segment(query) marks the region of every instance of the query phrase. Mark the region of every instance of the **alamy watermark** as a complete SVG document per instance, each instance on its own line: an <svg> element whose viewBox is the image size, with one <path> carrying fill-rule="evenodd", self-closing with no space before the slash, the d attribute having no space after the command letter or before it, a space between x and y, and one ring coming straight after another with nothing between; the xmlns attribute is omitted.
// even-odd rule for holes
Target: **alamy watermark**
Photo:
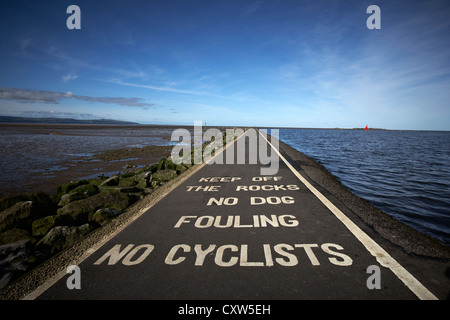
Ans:
<svg viewBox="0 0 450 320"><path fill-rule="evenodd" d="M176 164L200 164L204 161L208 164L246 164L246 159L248 164L261 164L260 175L274 175L278 172L279 166L279 129L271 129L270 133L271 137L270 147L267 132L251 128L246 130L242 129L226 129L224 134L218 129L212 128L208 129L203 133L202 121L194 121L194 136L192 139L190 130L184 129L178 129L174 130L171 136L171 141L179 142L173 149L171 153L172 161ZM226 152L221 152L224 145L228 145ZM239 138L235 144L229 145L235 138ZM211 142L205 146L202 144L205 142ZM248 141L248 151L247 153L246 141Z"/></svg>
<svg viewBox="0 0 450 320"><path fill-rule="evenodd" d="M366 13L368 14L372 14L367 18L366 23L366 25L369 30L377 29L381 29L381 10L379 6L375 5L371 5L367 8Z"/></svg>
<svg viewBox="0 0 450 320"><path fill-rule="evenodd" d="M77 29L81 29L81 10L79 6L77 5L71 5L67 7L66 12L66 13L71 15L66 19L66 25L69 30Z"/></svg>
<svg viewBox="0 0 450 320"><path fill-rule="evenodd" d="M66 25L69 30L81 30L81 8L77 5L71 5L66 8L66 13L71 15L66 19ZM377 29L381 29L381 11L379 6L375 5L370 5L366 10L366 14L371 14L366 21L366 25L369 30Z"/></svg>
<svg viewBox="0 0 450 320"><path fill-rule="evenodd" d="M367 269L366 274L371 274L368 278L366 282L366 284L367 288L371 290L376 289L381 289L381 274L380 267L377 265L370 265Z"/></svg>
<svg viewBox="0 0 450 320"><path fill-rule="evenodd" d="M69 290L77 289L81 289L81 274L80 267L76 265L71 265L67 268L66 273L68 274L72 274L67 278L66 282L66 285Z"/></svg>

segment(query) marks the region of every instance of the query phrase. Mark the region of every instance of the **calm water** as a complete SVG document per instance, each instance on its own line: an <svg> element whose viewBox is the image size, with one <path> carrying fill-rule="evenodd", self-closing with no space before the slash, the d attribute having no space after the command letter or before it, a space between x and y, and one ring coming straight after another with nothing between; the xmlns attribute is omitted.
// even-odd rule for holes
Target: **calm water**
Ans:
<svg viewBox="0 0 450 320"><path fill-rule="evenodd" d="M446 245L450 245L450 132L412 131L391 131L331 130L309 129L280 129L280 139L294 148L318 161L334 175L351 191L397 219L424 233L436 238Z"/></svg>

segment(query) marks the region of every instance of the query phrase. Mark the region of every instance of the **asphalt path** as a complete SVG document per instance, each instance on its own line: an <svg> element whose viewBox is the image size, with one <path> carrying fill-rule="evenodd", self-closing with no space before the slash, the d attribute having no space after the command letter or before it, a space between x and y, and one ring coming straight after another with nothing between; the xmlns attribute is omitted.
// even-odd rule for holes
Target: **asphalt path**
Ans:
<svg viewBox="0 0 450 320"><path fill-rule="evenodd" d="M343 211L306 180L284 157L280 158L278 173L267 176L261 175L261 163L249 164L247 153L246 164L208 164L204 166L118 233L84 256L78 265L79 278L74 278L75 271L55 278L29 297L40 299L287 299L436 299L435 294L414 275L348 217ZM68 287L79 280L80 289ZM229 152L237 143L233 143L224 153ZM248 152L248 140L243 136L246 146Z"/></svg>

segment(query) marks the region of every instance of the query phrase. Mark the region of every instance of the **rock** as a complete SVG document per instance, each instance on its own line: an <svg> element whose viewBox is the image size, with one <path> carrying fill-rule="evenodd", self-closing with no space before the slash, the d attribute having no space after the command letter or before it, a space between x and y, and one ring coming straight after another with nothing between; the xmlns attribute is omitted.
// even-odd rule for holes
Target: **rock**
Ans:
<svg viewBox="0 0 450 320"><path fill-rule="evenodd" d="M184 172L188 169L185 165L181 164L179 164L176 166L176 170L178 174L180 174Z"/></svg>
<svg viewBox="0 0 450 320"><path fill-rule="evenodd" d="M149 183L145 180L140 180L136 185L137 188L139 189L143 189L147 188L148 184Z"/></svg>
<svg viewBox="0 0 450 320"><path fill-rule="evenodd" d="M151 180L152 174L152 172L141 172L143 173L136 174L135 178L136 180L137 181L144 180L148 181Z"/></svg>
<svg viewBox="0 0 450 320"><path fill-rule="evenodd" d="M87 196L81 193L67 193L69 194L64 194L58 204L58 206L62 207L70 203L71 202L83 199L85 199Z"/></svg>
<svg viewBox="0 0 450 320"><path fill-rule="evenodd" d="M147 188L152 179L152 176L150 172L145 172L143 173L137 174L134 179L137 182L136 187L140 189L144 189Z"/></svg>
<svg viewBox="0 0 450 320"><path fill-rule="evenodd" d="M157 171L171 169L171 170L175 169L176 165L172 162L171 157L167 157L169 158L164 158L159 160L157 166Z"/></svg>
<svg viewBox="0 0 450 320"><path fill-rule="evenodd" d="M22 258L26 255L25 251L29 251L28 246L29 240L21 240L16 242L3 245L0 246L0 257L1 265L4 269L8 265L10 266L7 268L13 269L26 270L26 267L22 266L19 266L20 263L27 260ZM15 266L12 264L16 264Z"/></svg>
<svg viewBox="0 0 450 320"><path fill-rule="evenodd" d="M98 193L98 189L95 185L91 184L85 184L77 187L68 193L63 195L60 200L58 204L58 206L64 206L70 203L71 202L87 198Z"/></svg>
<svg viewBox="0 0 450 320"><path fill-rule="evenodd" d="M91 232L94 228L88 224L86 224L76 227L70 227L64 232L63 233L65 236L65 247L67 247L71 246Z"/></svg>
<svg viewBox="0 0 450 320"><path fill-rule="evenodd" d="M69 192L72 193L77 193L82 194L87 196L91 196L96 194L99 192L98 187L91 183L89 184L82 185Z"/></svg>
<svg viewBox="0 0 450 320"><path fill-rule="evenodd" d="M34 193L16 197L11 197L5 201L12 205L0 213L0 233L13 228L17 228L31 230L31 225L32 221L38 218L55 213L56 207L50 197L43 193ZM24 201L14 202L18 199L28 199ZM5 205L4 201L3 205Z"/></svg>
<svg viewBox="0 0 450 320"><path fill-rule="evenodd" d="M38 192L34 193L26 194L14 196L9 196L5 197L0 200L0 211L3 211L11 207L19 202L28 201L32 201L36 211L42 211L46 210L53 205L53 201L49 196L42 192Z"/></svg>
<svg viewBox="0 0 450 320"><path fill-rule="evenodd" d="M31 199L25 195L17 195L15 196L9 196L3 197L0 201L0 212L5 210L11 207L17 203L20 202L24 201L28 201Z"/></svg>
<svg viewBox="0 0 450 320"><path fill-rule="evenodd" d="M99 188L105 187L108 186L117 186L119 181L119 176L117 175L115 175L111 177L102 182L99 186Z"/></svg>
<svg viewBox="0 0 450 320"><path fill-rule="evenodd" d="M34 257L33 253L30 249L29 240L22 240L7 244L0 246L0 289L6 286L11 281L18 276L29 270L36 261L36 257Z"/></svg>
<svg viewBox="0 0 450 320"><path fill-rule="evenodd" d="M43 236L51 229L56 226L71 224L72 220L70 216L62 215L52 215L35 220L32 224L32 233L33 237L36 237Z"/></svg>
<svg viewBox="0 0 450 320"><path fill-rule="evenodd" d="M148 171L152 173L155 173L156 172L158 167L158 163L154 163L156 164L153 164L148 167Z"/></svg>
<svg viewBox="0 0 450 320"><path fill-rule="evenodd" d="M49 216L33 221L32 226L32 232L33 236L43 236L52 228L56 225L56 217L58 216Z"/></svg>
<svg viewBox="0 0 450 320"><path fill-rule="evenodd" d="M14 228L9 230L2 233L0 233L0 245L17 242L20 241L29 241L33 244L35 240L27 230Z"/></svg>
<svg viewBox="0 0 450 320"><path fill-rule="evenodd" d="M157 171L163 170L165 169L165 165L166 159L160 159L157 164Z"/></svg>
<svg viewBox="0 0 450 320"><path fill-rule="evenodd" d="M173 163L171 156L166 157L168 158L162 159L158 162L158 166L159 170L165 170L169 169L174 170L176 166L177 165Z"/></svg>
<svg viewBox="0 0 450 320"><path fill-rule="evenodd" d="M68 193L72 190L82 185L84 185L90 183L86 180L78 180L80 181L71 182L67 184L63 184L58 186L57 189L57 194L60 195Z"/></svg>
<svg viewBox="0 0 450 320"><path fill-rule="evenodd" d="M134 177L126 177L128 178L121 177L118 184L119 187L131 187L136 185L138 183L132 178Z"/></svg>
<svg viewBox="0 0 450 320"><path fill-rule="evenodd" d="M142 190L142 196L145 197L153 193L154 191L155 190L151 188L151 186L148 187L143 189Z"/></svg>
<svg viewBox="0 0 450 320"><path fill-rule="evenodd" d="M152 188L154 189L160 185L160 182L156 180L153 180L151 183L151 188Z"/></svg>
<svg viewBox="0 0 450 320"><path fill-rule="evenodd" d="M22 201L17 203L11 207L1 212L0 213L0 232L3 232L9 229L16 228L20 228L27 229L31 223L32 219L32 211L33 201Z"/></svg>
<svg viewBox="0 0 450 320"><path fill-rule="evenodd" d="M95 213L95 211L101 208L112 208L117 210L121 212L134 202L133 201L132 197L127 194L115 191L116 192L103 192L82 200L75 201L70 203L57 211L58 215L69 215L73 219L73 223L77 225L82 224L88 222L89 218Z"/></svg>
<svg viewBox="0 0 450 320"><path fill-rule="evenodd" d="M94 229L87 223L77 227L63 226L58 226L53 228L38 242L37 246L41 248L43 247L47 247L51 254L58 252L71 246L91 232Z"/></svg>
<svg viewBox="0 0 450 320"><path fill-rule="evenodd" d="M100 173L98 177L99 178L94 179L90 179L88 180L89 184L97 187L98 188L102 183L108 179L109 178L105 178L103 173Z"/></svg>
<svg viewBox="0 0 450 320"><path fill-rule="evenodd" d="M2 273L0 270L0 290L5 287L12 281L13 277L13 272L7 272L3 274Z"/></svg>
<svg viewBox="0 0 450 320"><path fill-rule="evenodd" d="M28 195L29 200L34 202L33 203L33 207L35 216L43 217L44 216L49 215L49 211L56 210L56 208L52 199L52 197L42 192L38 192L36 193L32 193Z"/></svg>
<svg viewBox="0 0 450 320"><path fill-rule="evenodd" d="M176 177L177 177L177 173L175 170L169 169L165 169L167 170L160 170L153 174L152 176L154 181L163 182L168 181Z"/></svg>
<svg viewBox="0 0 450 320"><path fill-rule="evenodd" d="M64 248L65 243L65 239L64 232L71 227L65 226L58 226L53 228L38 242L37 246L38 248L42 248L44 246L50 247L50 251L52 255L53 254L59 251L63 248ZM73 227L71 228L75 228L77 227Z"/></svg>
<svg viewBox="0 0 450 320"><path fill-rule="evenodd" d="M137 186L129 187L124 187L112 186L110 187L103 187L101 188L101 192L119 192L128 194L131 193L137 193L143 190L138 189Z"/></svg>
<svg viewBox="0 0 450 320"><path fill-rule="evenodd" d="M115 217L119 215L119 214L118 210L110 208L104 208L97 210L93 216L92 221L93 221L98 224L98 225L103 226L108 222Z"/></svg>
<svg viewBox="0 0 450 320"><path fill-rule="evenodd" d="M176 166L171 159L171 157L170 157L166 160L165 169L175 170Z"/></svg>

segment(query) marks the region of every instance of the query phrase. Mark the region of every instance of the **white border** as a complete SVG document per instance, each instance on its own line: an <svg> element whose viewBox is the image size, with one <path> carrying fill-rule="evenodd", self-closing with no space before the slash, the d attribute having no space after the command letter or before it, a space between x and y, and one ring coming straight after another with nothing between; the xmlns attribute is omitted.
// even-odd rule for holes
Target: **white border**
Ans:
<svg viewBox="0 0 450 320"><path fill-rule="evenodd" d="M421 300L438 300L436 296L434 295L392 257L379 245L355 224L340 210L329 200L305 179L281 154L260 132L261 135L269 144L298 179L324 204L347 228L364 246L376 259L381 266L388 268Z"/></svg>

